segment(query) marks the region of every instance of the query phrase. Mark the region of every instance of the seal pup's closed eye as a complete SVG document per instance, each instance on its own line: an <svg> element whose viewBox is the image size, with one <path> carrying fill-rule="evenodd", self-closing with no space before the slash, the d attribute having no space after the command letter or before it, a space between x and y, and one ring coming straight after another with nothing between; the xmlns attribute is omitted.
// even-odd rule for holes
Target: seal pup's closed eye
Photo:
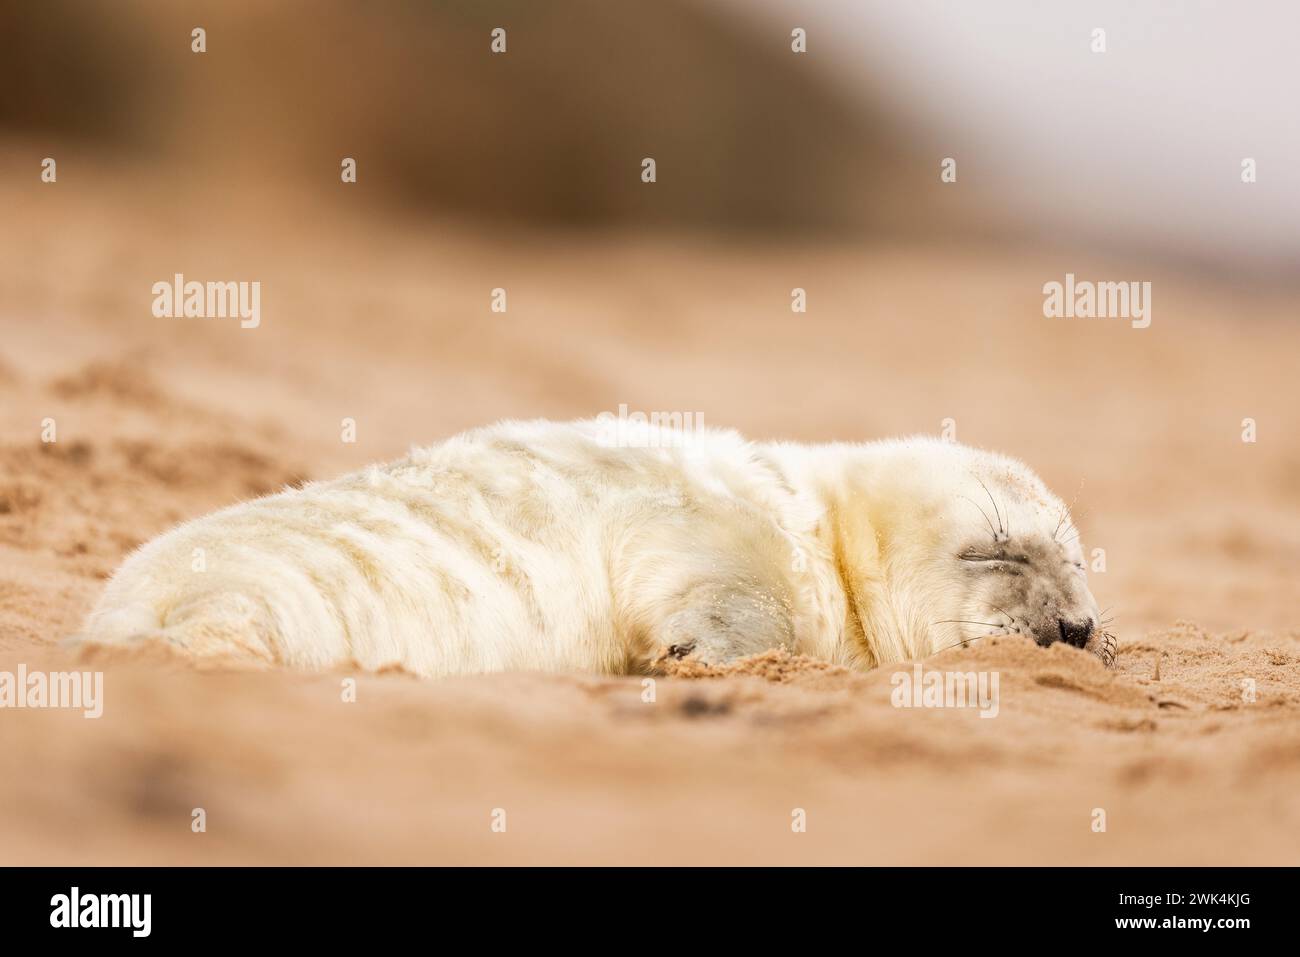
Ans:
<svg viewBox="0 0 1300 957"><path fill-rule="evenodd" d="M180 526L141 547L116 572L83 629L84 641L109 644L163 641L189 655L318 669L347 664L376 668L395 665L428 676L522 669L642 673L665 652L717 665L775 647L862 668L928 655L953 644L1016 632L1085 649L1108 661L1114 652L1087 584L1082 549L1066 508L1025 465L1003 456L928 438L822 445L748 442L733 431L646 429L631 447L594 420L568 423L505 422L414 451L405 459L231 507Z"/></svg>

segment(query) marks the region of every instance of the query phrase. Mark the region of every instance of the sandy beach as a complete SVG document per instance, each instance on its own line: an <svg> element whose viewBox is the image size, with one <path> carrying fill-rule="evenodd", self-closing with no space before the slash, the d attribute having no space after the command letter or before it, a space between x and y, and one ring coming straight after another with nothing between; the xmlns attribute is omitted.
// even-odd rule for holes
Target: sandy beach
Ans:
<svg viewBox="0 0 1300 957"><path fill-rule="evenodd" d="M0 861L7 864L718 863L958 864L1297 864L1292 834L1300 824L1300 630L1295 575L1300 562L1299 293L1161 265L1110 261L1038 244L725 240L698 233L504 229L399 217L344 198L171 188L94 165L49 190L36 181L0 185L0 203L13 224L0 243L0 669L103 669L104 716L54 710L0 710ZM805 660L768 657L718 673L659 677L651 703L640 678L512 673L427 682L400 674L212 673L148 656L85 659L64 647L116 565L136 546L183 519L305 479L328 477L502 417L583 418L619 407L690 410L759 439L851 440L940 431L951 418L959 440L1020 456L1072 505L1087 549L1104 548L1105 570L1091 573L1094 594L1114 615L1120 656L1111 671L1083 652L1012 636L945 651L923 667L998 672L1000 713L892 707L889 669L857 675ZM1155 292L1149 329L1118 320L1044 319L1042 285L1067 274L1150 278ZM152 317L148 289L180 268L191 277L258 278L263 287L262 323ZM509 312L490 312L492 288L509 288ZM791 288L807 289L808 313L791 313ZM193 809L206 811L207 831L191 831ZM356 442L341 441L343 419L356 421ZM1257 441L1241 440L1245 418L1256 422ZM796 808L806 813L807 832L791 831ZM339 693L347 677L357 681L354 703Z"/></svg>

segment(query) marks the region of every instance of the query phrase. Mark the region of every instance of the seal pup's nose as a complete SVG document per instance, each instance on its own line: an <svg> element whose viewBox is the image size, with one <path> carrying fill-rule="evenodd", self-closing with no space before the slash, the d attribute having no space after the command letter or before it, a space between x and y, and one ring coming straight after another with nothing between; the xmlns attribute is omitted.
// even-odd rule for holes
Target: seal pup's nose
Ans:
<svg viewBox="0 0 1300 957"><path fill-rule="evenodd" d="M1094 632L1094 622L1090 617L1081 622L1070 622L1063 619L1058 619L1058 626L1061 640L1075 647L1083 648Z"/></svg>

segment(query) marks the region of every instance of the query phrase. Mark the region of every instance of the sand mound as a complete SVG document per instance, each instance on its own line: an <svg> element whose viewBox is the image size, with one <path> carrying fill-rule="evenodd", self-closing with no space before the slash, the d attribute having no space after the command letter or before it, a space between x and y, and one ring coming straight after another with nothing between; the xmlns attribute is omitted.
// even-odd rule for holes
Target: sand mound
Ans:
<svg viewBox="0 0 1300 957"><path fill-rule="evenodd" d="M49 388L55 395L65 399L104 398L136 405L156 406L165 401L164 395L154 382L148 370L139 359L112 361L93 361L71 373L57 377L50 382Z"/></svg>
<svg viewBox="0 0 1300 957"><path fill-rule="evenodd" d="M10 798L28 809L20 826L0 827L8 862L578 862L625 863L788 860L813 863L1018 862L1277 862L1276 827L1297 824L1289 797L1300 782L1295 669L1273 661L1296 653L1296 637L1249 635L1236 641L1183 627L1148 637L1166 653L1159 682L1138 653L1112 671L1074 649L1042 649L1015 637L919 662L922 670L996 672L1001 678L998 715L987 721L973 708L899 708L891 701L892 676L915 662L860 675L773 653L684 678L500 675L427 682L400 675L197 672L158 650L72 661L61 652L7 651L0 668L93 666L105 670L105 715L93 723L65 713L14 711L0 725L0 766ZM1260 679L1253 703L1226 679L1231 665ZM509 839L498 839L488 827L495 807L509 814ZM203 806L212 825L204 836L187 829L191 809ZM794 808L807 813L809 832L793 840L788 821ZM1187 818L1215 822L1210 838L1186 830ZM1096 807L1109 814L1107 833L1089 829ZM1262 801L1274 811L1251 813Z"/></svg>
<svg viewBox="0 0 1300 957"><path fill-rule="evenodd" d="M848 674L846 669L807 656L795 655L783 649L776 649L740 659L727 665L713 666L688 658L674 658L665 648L655 659L652 666L655 671L670 677L690 679L717 678L732 676L751 676L777 683L792 683L811 677Z"/></svg>

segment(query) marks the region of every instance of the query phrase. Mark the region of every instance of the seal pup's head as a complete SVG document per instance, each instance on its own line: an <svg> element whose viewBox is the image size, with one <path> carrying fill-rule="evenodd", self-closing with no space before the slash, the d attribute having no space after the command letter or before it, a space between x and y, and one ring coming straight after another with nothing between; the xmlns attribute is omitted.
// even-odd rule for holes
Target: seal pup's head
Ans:
<svg viewBox="0 0 1300 957"><path fill-rule="evenodd" d="M966 510L966 518L953 521L953 535L945 541L960 584L953 592L952 619L944 621L955 638L1021 633L1030 635L1042 647L1059 642L1093 652L1109 666L1114 658L1114 640L1103 631L1100 611L1088 584L1086 563L1079 533L1065 504L1050 492L1035 474L1017 460L989 453L966 455L966 477L957 476L953 490Z"/></svg>
<svg viewBox="0 0 1300 957"><path fill-rule="evenodd" d="M1108 665L1114 661L1114 640L1104 632L1097 603L1089 588L1083 548L1068 509L1025 464L1009 457L927 437L917 437L852 447L836 489L827 489L839 567L861 627L868 658L878 663L932 653L968 641L996 635L1025 634L1044 646L1060 642L1094 653Z"/></svg>

